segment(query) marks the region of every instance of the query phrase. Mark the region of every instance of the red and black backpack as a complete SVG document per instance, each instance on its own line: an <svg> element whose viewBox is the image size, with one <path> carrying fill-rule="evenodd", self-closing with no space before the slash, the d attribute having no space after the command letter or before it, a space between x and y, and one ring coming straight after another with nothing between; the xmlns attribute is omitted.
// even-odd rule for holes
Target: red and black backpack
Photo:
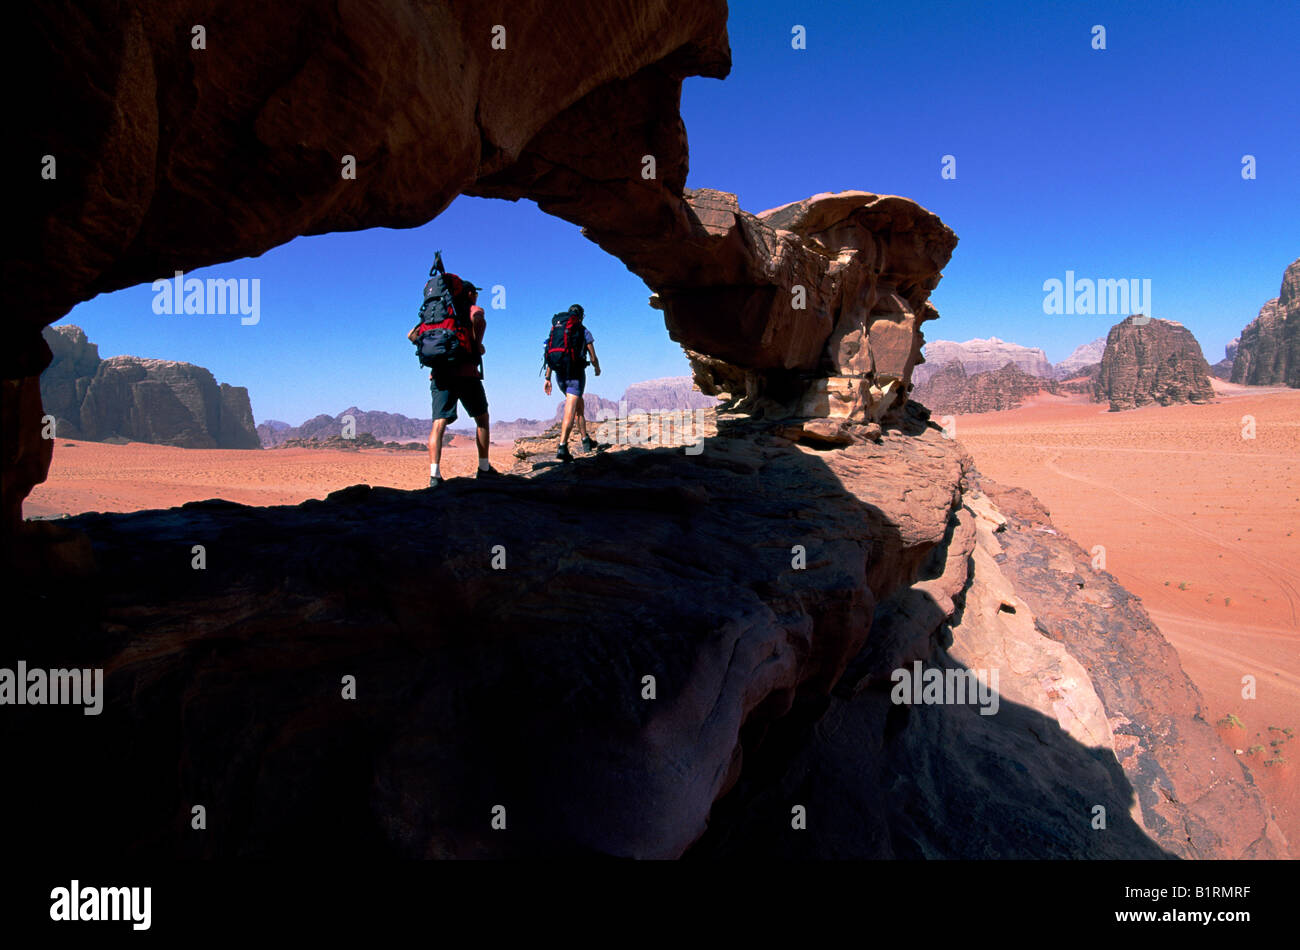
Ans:
<svg viewBox="0 0 1300 950"><path fill-rule="evenodd" d="M476 361L470 314L469 294L462 280L455 274L447 273L442 269L440 251L424 289L424 299L419 312L419 325L415 332L414 342L420 365L437 370Z"/></svg>
<svg viewBox="0 0 1300 950"><path fill-rule="evenodd" d="M585 353L585 334L582 314L570 311L554 314L544 353L544 361L557 375L561 379L569 379L586 366Z"/></svg>

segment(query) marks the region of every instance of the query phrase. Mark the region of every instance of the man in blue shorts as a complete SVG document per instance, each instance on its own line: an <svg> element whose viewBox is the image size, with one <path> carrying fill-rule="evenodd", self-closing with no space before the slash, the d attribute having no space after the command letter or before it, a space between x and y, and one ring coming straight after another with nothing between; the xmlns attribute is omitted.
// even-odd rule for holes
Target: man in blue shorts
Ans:
<svg viewBox="0 0 1300 950"><path fill-rule="evenodd" d="M583 396L586 381L585 368L588 358L596 376L600 375L601 371L594 345L594 338L590 330L583 326L585 357L570 368L568 375L572 378L557 379L560 391L565 397L565 403L561 434L557 455L559 461L572 461L568 446L568 441L576 418L581 435L583 448L589 452L597 448L597 443L588 435ZM552 393L551 367L546 364L544 390L547 397ZM584 311L581 305L575 303L567 311L582 320Z"/></svg>
<svg viewBox="0 0 1300 950"><path fill-rule="evenodd" d="M430 372L433 422L428 444L431 464L429 488L438 488L443 482L440 470L443 437L447 426L458 419L456 403L460 403L476 423L476 441L478 453L478 468L475 477L487 477L497 474L489 464L489 421L488 404L484 388L480 357L485 351L483 344L486 323L484 309L476 305L478 288L468 282L464 282L470 304L469 317L472 328L475 358L448 369Z"/></svg>

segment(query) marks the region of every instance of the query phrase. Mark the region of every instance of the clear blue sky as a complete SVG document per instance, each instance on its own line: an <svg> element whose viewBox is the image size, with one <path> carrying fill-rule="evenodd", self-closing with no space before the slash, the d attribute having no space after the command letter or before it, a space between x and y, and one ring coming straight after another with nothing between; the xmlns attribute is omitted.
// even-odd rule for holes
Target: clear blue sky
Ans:
<svg viewBox="0 0 1300 950"><path fill-rule="evenodd" d="M734 68L727 80L687 79L682 106L691 145L690 185L734 191L745 209L759 211L822 191L857 189L909 196L939 215L961 239L933 300L943 317L925 328L930 340L995 336L1044 349L1054 362L1108 330L1110 316L1049 316L1042 313L1043 281L1066 276L1152 279L1154 316L1181 321L1195 333L1211 362L1279 287L1283 268L1300 254L1300 4L1293 0L1255 2L909 2L733 2L729 22ZM406 341L433 251L441 247L449 267L484 285L504 284L507 307L488 311L486 380L495 419L550 416L556 403L541 394L540 344L550 314L576 301L586 306L605 373L589 390L615 398L630 382L688 371L641 281L566 223L543 214L532 204L460 198L439 218L418 229L367 231L297 239L260 257L193 272L194 277L261 277L261 321L244 327L235 316L154 316L149 285L101 296L74 309L63 321L81 324L105 356L124 353L199 363L222 381L249 386L255 417L292 422L350 406L428 416L428 385ZM1257 156L1258 179L1241 179L1242 155ZM807 27L807 50L791 49L791 27ZM1091 49L1092 25L1106 26L1106 51ZM957 180L939 176L944 154L956 156Z"/></svg>

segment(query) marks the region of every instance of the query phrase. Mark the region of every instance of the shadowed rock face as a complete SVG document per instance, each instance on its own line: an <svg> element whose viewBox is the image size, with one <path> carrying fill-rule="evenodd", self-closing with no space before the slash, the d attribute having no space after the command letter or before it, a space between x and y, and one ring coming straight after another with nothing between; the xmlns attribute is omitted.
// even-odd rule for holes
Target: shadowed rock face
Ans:
<svg viewBox="0 0 1300 950"><path fill-rule="evenodd" d="M1283 385L1300 389L1300 258L1290 264L1285 271L1279 296L1265 303L1256 319L1243 329L1234 354L1230 354L1232 382L1256 385Z"/></svg>
<svg viewBox="0 0 1300 950"><path fill-rule="evenodd" d="M32 567L11 607L17 618L33 609L42 623L16 625L15 648L33 666L103 665L107 700L96 728L21 706L0 719L0 740L32 779L2 792L28 819L6 839L21 848L30 834L61 853L157 856L663 857L724 855L894 857L1043 857L1276 856L1285 846L1242 766L1221 747L1218 766L1196 693L1137 603L1013 497L1007 514L973 488L969 457L908 410L907 431L829 451L800 448L754 420L723 417L699 454L618 447L559 469L521 458L521 476L451 481L433 494L356 486L298 507L255 508L213 501L161 512L84 516L38 526L56 539L81 531L84 547L65 552L78 571L79 598L49 596L67 580ZM986 717L974 704L894 706L888 698L892 670L918 662L928 669L999 668L999 710ZM75 776L111 771L115 778L87 801ZM789 833L793 803L815 815L806 832ZM189 807L205 802L209 830L192 833ZM437 564L444 584L412 583L424 564ZM207 570L191 570L192 544L206 543ZM1107 807L1107 834L1092 830L1093 805ZM491 830L493 806L506 807L508 833ZM53 820L76 804L81 823Z"/></svg>
<svg viewBox="0 0 1300 950"><path fill-rule="evenodd" d="M812 859L937 858L1034 858L1285 857L1287 844L1247 771L1225 748L1205 718L1200 695L1178 666L1176 655L1133 598L1108 573L1093 570L1085 552L1053 529L1047 513L1026 491L1001 487L970 471L945 547L936 549L919 580L877 607L870 643L850 664L817 723L787 738L786 755L753 767L731 795L718 804L708 833L695 848L696 856ZM977 704L899 705L892 702L893 671L917 663L943 673L998 670L1001 704L994 715L982 715ZM800 802L817 821L807 832L790 833L790 802ZM1098 804L1105 809L1105 833L1092 827Z"/></svg>
<svg viewBox="0 0 1300 950"><path fill-rule="evenodd" d="M1094 398L1100 402L1109 401L1111 412L1157 403L1161 405L1209 402L1215 398L1209 378L1209 368L1199 345L1190 331L1177 322L1155 319L1143 324L1136 324L1132 315L1110 329L1094 391Z"/></svg>
<svg viewBox="0 0 1300 950"><path fill-rule="evenodd" d="M87 390L101 363L97 344L90 343L81 327L66 325L56 328L47 328L42 335L52 351L52 361L40 377L40 394L45 411L55 417L58 433L71 438L82 437L80 430L80 412Z"/></svg>
<svg viewBox="0 0 1300 950"><path fill-rule="evenodd" d="M55 417L57 437L99 441L114 438L192 448L256 449L261 444L254 426L247 388L218 384L207 369L187 363L122 356L99 360L97 349L77 326L48 327L43 335L56 356L41 378L42 398L48 412Z"/></svg>

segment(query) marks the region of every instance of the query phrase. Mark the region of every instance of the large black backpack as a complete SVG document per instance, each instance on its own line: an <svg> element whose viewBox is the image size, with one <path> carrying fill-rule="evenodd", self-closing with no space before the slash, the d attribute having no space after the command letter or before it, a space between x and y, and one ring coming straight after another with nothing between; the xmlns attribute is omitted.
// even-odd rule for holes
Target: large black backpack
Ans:
<svg viewBox="0 0 1300 950"><path fill-rule="evenodd" d="M562 379L572 378L587 365L585 357L585 334L581 315L570 312L562 312L554 315L544 351L544 362Z"/></svg>
<svg viewBox="0 0 1300 950"><path fill-rule="evenodd" d="M424 289L424 299L419 312L419 323L414 340L419 365L437 370L477 361L469 317L470 309L469 295L462 280L457 275L444 272L439 251Z"/></svg>

